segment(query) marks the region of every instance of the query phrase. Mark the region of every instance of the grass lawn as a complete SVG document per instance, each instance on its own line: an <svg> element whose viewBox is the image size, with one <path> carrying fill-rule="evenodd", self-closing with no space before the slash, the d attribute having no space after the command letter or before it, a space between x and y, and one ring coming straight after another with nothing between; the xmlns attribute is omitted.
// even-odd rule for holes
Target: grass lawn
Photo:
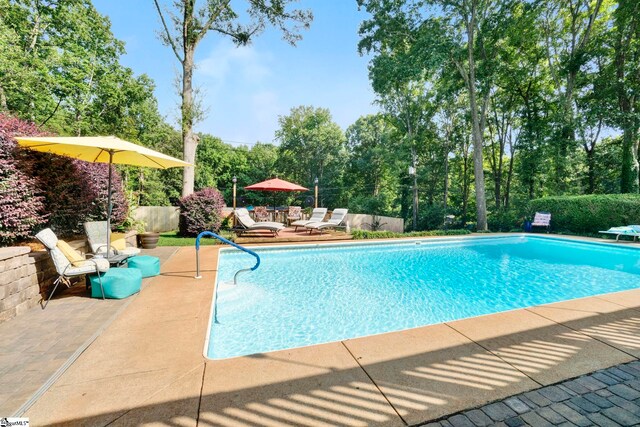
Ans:
<svg viewBox="0 0 640 427"><path fill-rule="evenodd" d="M184 237L178 236L177 231L168 232L160 233L160 237L158 242L158 246L195 246L196 237ZM209 237L203 237L200 241L200 245L211 245L222 244L219 240ZM220 231L218 234L227 239L233 241L234 233L227 231Z"/></svg>

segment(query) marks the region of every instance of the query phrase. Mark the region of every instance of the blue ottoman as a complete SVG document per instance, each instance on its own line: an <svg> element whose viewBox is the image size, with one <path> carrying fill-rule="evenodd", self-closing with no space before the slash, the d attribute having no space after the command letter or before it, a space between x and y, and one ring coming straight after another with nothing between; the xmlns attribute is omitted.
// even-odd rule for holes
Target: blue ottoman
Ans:
<svg viewBox="0 0 640 427"><path fill-rule="evenodd" d="M104 289L104 297L114 299L122 299L139 292L141 287L142 275L139 270L122 268L110 268L108 271L99 275L95 274L89 276L91 287L91 296L95 298L103 298L102 289ZM102 288L101 290L100 281L102 282Z"/></svg>
<svg viewBox="0 0 640 427"><path fill-rule="evenodd" d="M138 255L140 256L135 256L128 259L128 269L137 269L141 271L143 279L144 278L160 275L160 261L158 257L143 255Z"/></svg>

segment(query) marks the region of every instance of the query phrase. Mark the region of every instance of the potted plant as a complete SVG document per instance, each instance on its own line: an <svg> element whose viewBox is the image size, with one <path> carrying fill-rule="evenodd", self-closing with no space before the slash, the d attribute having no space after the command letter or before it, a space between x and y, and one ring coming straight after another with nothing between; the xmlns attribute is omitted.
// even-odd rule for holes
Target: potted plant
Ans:
<svg viewBox="0 0 640 427"><path fill-rule="evenodd" d="M138 234L137 236L139 245L144 249L152 249L156 248L159 238L159 232L145 231L145 226L146 226L144 222L138 222L137 227Z"/></svg>

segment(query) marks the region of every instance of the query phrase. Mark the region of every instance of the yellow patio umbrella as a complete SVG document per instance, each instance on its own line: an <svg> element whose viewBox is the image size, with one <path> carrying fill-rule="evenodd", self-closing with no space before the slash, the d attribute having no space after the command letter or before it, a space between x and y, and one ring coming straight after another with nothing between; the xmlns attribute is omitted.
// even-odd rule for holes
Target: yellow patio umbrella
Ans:
<svg viewBox="0 0 640 427"><path fill-rule="evenodd" d="M16 140L21 147L37 151L60 155L94 163L121 164L165 169L167 168L192 166L191 164L145 147L118 138L114 136L94 136L92 137L15 137ZM111 199L111 190L112 170L109 166L108 185L107 218L107 241L110 242L110 225L112 208Z"/></svg>

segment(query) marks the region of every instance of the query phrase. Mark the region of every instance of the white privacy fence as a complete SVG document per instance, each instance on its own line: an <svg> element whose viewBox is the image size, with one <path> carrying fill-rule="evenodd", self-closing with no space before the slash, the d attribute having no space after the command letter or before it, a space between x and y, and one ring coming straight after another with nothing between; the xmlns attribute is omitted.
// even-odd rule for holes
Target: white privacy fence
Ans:
<svg viewBox="0 0 640 427"><path fill-rule="evenodd" d="M179 226L179 208L171 206L139 206L133 212L133 218L139 221L142 221L146 224L145 231L161 232L177 230Z"/></svg>

